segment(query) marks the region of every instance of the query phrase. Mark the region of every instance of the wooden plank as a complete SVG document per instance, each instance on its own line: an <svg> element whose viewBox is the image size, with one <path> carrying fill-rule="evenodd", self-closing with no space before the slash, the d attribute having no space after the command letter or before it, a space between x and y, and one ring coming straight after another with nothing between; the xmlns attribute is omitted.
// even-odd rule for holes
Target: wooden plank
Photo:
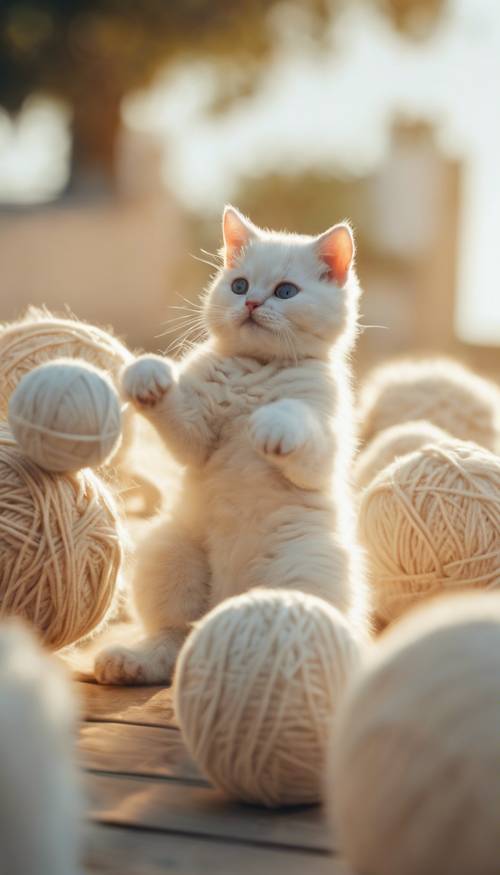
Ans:
<svg viewBox="0 0 500 875"><path fill-rule="evenodd" d="M140 830L130 830L89 824L85 837L86 851L85 859L87 872L97 875L164 875L170 873L177 875L206 875L212 873L219 875L299 875L352 875L349 869L339 860L327 854L254 846L243 847L237 844L227 844L216 840L168 835Z"/></svg>
<svg viewBox="0 0 500 875"><path fill-rule="evenodd" d="M309 807L277 810L266 810L229 801L221 792L207 787L190 786L158 779L87 773L90 819L115 826L146 828L162 832L218 838L232 842L241 842L327 852L333 849L332 838L320 807Z"/></svg>
<svg viewBox="0 0 500 875"><path fill-rule="evenodd" d="M172 693L170 688L155 686L134 687L106 686L90 683L75 682L74 686L80 699L82 717L88 721L123 723L128 723L138 725L172 727L176 725L172 700Z"/></svg>
<svg viewBox="0 0 500 875"><path fill-rule="evenodd" d="M84 769L121 774L171 778L208 786L208 782L203 777L191 759L182 741L179 730L171 728L162 728L115 723L86 723L81 726L77 746L80 764Z"/></svg>

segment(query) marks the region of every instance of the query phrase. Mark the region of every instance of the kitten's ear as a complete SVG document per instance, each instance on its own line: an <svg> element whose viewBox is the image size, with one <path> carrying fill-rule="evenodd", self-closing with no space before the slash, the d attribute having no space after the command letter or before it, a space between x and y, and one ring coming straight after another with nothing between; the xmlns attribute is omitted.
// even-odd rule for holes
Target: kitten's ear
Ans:
<svg viewBox="0 0 500 875"><path fill-rule="evenodd" d="M242 249L246 247L252 238L253 240L257 235L255 226L238 211L233 207L229 205L224 208L223 221L224 253L224 263L226 267L232 267Z"/></svg>
<svg viewBox="0 0 500 875"><path fill-rule="evenodd" d="M326 264L328 277L342 287L345 283L354 258L355 246L352 231L348 224L342 223L334 226L314 240L316 249L321 260Z"/></svg>

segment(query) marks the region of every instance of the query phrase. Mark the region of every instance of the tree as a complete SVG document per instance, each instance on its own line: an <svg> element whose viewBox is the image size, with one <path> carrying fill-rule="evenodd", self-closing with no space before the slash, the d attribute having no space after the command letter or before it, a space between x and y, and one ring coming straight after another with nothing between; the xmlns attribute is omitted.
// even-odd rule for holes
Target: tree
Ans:
<svg viewBox="0 0 500 875"><path fill-rule="evenodd" d="M2 0L0 7L0 105L15 114L28 96L35 92L45 92L67 101L72 111L74 167L97 169L112 177L117 134L120 126L120 108L123 97L132 90L148 85L160 65L184 55L203 55L239 57L244 63L264 58L271 47L265 15L277 0ZM342 0L292 0L307 7L308 13L316 15L320 25L341 6ZM394 9L401 23L414 6L435 5L441 0L370 0Z"/></svg>
<svg viewBox="0 0 500 875"><path fill-rule="evenodd" d="M184 0L175 3L170 0L73 0L2 0L0 7L0 103L11 113L17 112L26 98L34 92L45 92L65 100L73 112L74 164L101 168L111 175L114 161L115 143L120 124L120 106L122 99L130 90L147 85L161 64L182 54L226 54L257 57L267 50L264 12L270 4L260 0Z"/></svg>

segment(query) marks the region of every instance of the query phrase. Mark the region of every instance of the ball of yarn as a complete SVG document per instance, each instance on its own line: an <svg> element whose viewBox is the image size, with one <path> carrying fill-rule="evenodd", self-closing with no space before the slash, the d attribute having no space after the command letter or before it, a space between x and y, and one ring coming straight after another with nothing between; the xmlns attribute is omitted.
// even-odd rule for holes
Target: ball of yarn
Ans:
<svg viewBox="0 0 500 875"><path fill-rule="evenodd" d="M122 343L109 332L75 319L63 319L57 318L47 311L30 308L24 318L3 327L0 333L0 419L6 419L9 398L22 377L39 365L59 358L80 359L100 369L108 372L116 381L123 366L133 360L133 356Z"/></svg>
<svg viewBox="0 0 500 875"><path fill-rule="evenodd" d="M451 439L450 435L430 422L422 421L409 422L387 428L375 436L358 456L354 466L354 482L358 489L365 488L381 470L396 459L420 448L429 443L437 443Z"/></svg>
<svg viewBox="0 0 500 875"><path fill-rule="evenodd" d="M384 875L495 875L499 872L500 820L500 594L482 594L443 598L415 612L390 629L381 639L351 686L341 706L334 729L326 792L339 846L357 872Z"/></svg>
<svg viewBox="0 0 500 875"><path fill-rule="evenodd" d="M445 359L426 359L419 361L407 360L388 363L377 369L367 378L361 392L358 412L361 438L365 443L387 427L409 421L426 420L443 429L456 438L467 441L473 441L493 451L500 451L500 388L493 383L476 375L457 362Z"/></svg>
<svg viewBox="0 0 500 875"><path fill-rule="evenodd" d="M429 445L396 461L381 472L362 494L359 512L359 535L366 552L374 610L381 619L387 622L393 620L419 600L445 591L466 587L486 588L500 586L500 458L475 445L452 441L436 445Z"/></svg>
<svg viewBox="0 0 500 875"><path fill-rule="evenodd" d="M206 616L189 636L179 656L175 681L175 708L185 743L196 762L213 783L232 796L250 802L273 806L318 802L320 797L326 747L331 721L347 681L358 662L359 648L345 620L337 610L319 598L292 591L256 590L225 601Z"/></svg>
<svg viewBox="0 0 500 875"><path fill-rule="evenodd" d="M78 863L81 855L81 826L85 812L81 782L74 756L74 742L77 726L77 709L73 697L73 686L59 661L48 655L22 621L11 620L0 623L0 785L2 789L2 802L0 806L0 822L1 870L6 875L75 875L82 871ZM22 824L29 824L29 829L22 831Z"/></svg>
<svg viewBox="0 0 500 875"><path fill-rule="evenodd" d="M0 327L0 420L6 420L10 396L23 376L41 364L61 358L82 360L109 374L115 386L119 385L119 376L122 368L133 360L133 356L125 346L110 332L78 320L57 318L48 311L31 307L22 319ZM132 442L134 417L133 408L129 405L123 417L123 439L119 450L113 460L114 465L120 464Z"/></svg>
<svg viewBox="0 0 500 875"><path fill-rule="evenodd" d="M87 364L69 360L57 360L39 366L23 377L12 394L9 403L8 418L11 429L21 449L34 461L46 470L56 472L70 472L89 466L98 466L107 461L117 448L121 438L121 408L117 394L111 382L104 373Z"/></svg>
<svg viewBox="0 0 500 875"><path fill-rule="evenodd" d="M105 617L112 603L122 558L120 522L113 498L101 480L89 469L74 475L57 475L46 472L23 454L6 428L0 428L0 616L17 616L25 618L37 629L44 642L54 650L70 644L89 634Z"/></svg>

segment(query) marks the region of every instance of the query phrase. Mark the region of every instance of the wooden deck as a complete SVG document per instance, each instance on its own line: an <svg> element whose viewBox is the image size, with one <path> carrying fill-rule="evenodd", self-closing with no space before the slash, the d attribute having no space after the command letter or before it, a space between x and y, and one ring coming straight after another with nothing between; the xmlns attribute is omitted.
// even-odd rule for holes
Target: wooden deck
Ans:
<svg viewBox="0 0 500 875"><path fill-rule="evenodd" d="M186 752L174 720L170 691L159 687L125 688L99 686L88 679L76 681L83 717L79 733L78 756L85 773L89 820L86 832L86 872L110 875L159 875L164 872L179 875L327 875L351 875L332 849L332 838L319 807L269 811L229 801L202 777Z"/></svg>

